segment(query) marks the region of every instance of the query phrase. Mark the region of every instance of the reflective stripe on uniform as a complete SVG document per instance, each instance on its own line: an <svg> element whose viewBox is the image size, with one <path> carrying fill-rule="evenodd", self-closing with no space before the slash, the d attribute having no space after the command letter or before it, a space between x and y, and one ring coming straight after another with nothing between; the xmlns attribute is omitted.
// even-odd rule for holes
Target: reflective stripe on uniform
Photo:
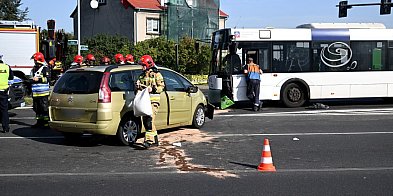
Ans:
<svg viewBox="0 0 393 196"><path fill-rule="evenodd" d="M32 89L33 97L42 96L47 96L49 95L49 91L50 87L49 88L49 83L35 83L37 84L32 84Z"/></svg>
<svg viewBox="0 0 393 196"><path fill-rule="evenodd" d="M160 94L150 94L150 101L153 102L160 102Z"/></svg>
<svg viewBox="0 0 393 196"><path fill-rule="evenodd" d="M145 137L145 141L146 141L150 143L154 143L155 137L156 136L158 135L156 131L148 130L146 130Z"/></svg>

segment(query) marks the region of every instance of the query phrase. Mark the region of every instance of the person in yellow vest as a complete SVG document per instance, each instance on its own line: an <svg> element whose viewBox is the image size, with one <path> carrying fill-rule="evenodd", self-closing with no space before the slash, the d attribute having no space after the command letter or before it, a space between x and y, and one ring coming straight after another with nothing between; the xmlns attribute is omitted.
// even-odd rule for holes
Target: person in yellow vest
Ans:
<svg viewBox="0 0 393 196"><path fill-rule="evenodd" d="M247 96L253 103L253 109L254 111L258 111L262 108L262 103L259 98L260 93L260 89L261 75L263 73L259 66L253 62L253 58L248 58L247 61L247 65L245 66L244 73L246 75L248 82L247 92Z"/></svg>
<svg viewBox="0 0 393 196"><path fill-rule="evenodd" d="M45 128L49 127L48 123L49 119L48 105L49 89L49 85L48 78L50 78L50 73L48 67L46 66L45 59L43 54L37 51L32 57L34 60L34 66L31 73L32 77L31 81L32 85L33 109L35 111L36 115L37 122L31 127L36 128Z"/></svg>
<svg viewBox="0 0 393 196"><path fill-rule="evenodd" d="M13 80L14 76L12 71L9 65L5 64L2 59L3 55L0 54L0 109L2 128L2 133L6 133L10 131L9 123L8 106L8 94L9 86L8 82L9 80Z"/></svg>
<svg viewBox="0 0 393 196"><path fill-rule="evenodd" d="M150 94L150 99L153 112L152 116L143 116L142 118L146 131L143 146L147 149L152 146L158 146L158 136L156 128L154 122L155 122L155 118L158 112L160 104L160 93L163 92L165 86L163 77L159 71L150 55L143 55L139 60L138 64L142 65L143 72L142 72L137 81L137 90L142 90L145 88L147 88Z"/></svg>

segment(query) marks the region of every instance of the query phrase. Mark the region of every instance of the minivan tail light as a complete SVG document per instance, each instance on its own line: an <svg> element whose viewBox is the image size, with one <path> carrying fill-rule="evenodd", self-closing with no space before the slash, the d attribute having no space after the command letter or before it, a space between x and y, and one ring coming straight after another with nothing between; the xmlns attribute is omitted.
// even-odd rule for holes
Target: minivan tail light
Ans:
<svg viewBox="0 0 393 196"><path fill-rule="evenodd" d="M98 103L111 103L111 91L109 85L110 72L104 72L103 78L102 78L100 86L99 94Z"/></svg>

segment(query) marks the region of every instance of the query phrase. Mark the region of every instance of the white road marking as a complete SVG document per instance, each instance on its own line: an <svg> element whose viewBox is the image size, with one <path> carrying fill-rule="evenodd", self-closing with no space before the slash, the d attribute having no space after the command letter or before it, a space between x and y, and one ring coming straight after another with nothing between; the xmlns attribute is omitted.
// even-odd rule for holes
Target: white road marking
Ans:
<svg viewBox="0 0 393 196"><path fill-rule="evenodd" d="M13 120L34 120L37 118L35 117L11 117L8 119Z"/></svg>
<svg viewBox="0 0 393 196"><path fill-rule="evenodd" d="M11 136L9 137L0 137L0 139L62 139L65 137L63 136L30 136L26 137L18 136Z"/></svg>
<svg viewBox="0 0 393 196"><path fill-rule="evenodd" d="M393 132L341 132L343 133L335 132L327 133L329 132L316 133L308 132L306 133L259 133L239 134L209 134L210 137L243 137L264 136L302 136L323 135L365 135L384 134L393 134ZM0 139L62 139L65 137L63 136L30 136L26 137L18 136L14 136L6 137L8 136L4 137L0 137ZM88 136L88 134L84 135L82 136Z"/></svg>
<svg viewBox="0 0 393 196"><path fill-rule="evenodd" d="M24 106L26 107L21 107L13 108L16 110L31 109L33 109L33 107L32 106Z"/></svg>
<svg viewBox="0 0 393 196"><path fill-rule="evenodd" d="M329 132L316 133L309 132L305 133L261 133L241 134L213 134L208 136L215 137L242 137L253 136L300 136L319 135L363 135L382 134L393 134L393 132L341 132L343 133L338 132L334 132L328 133Z"/></svg>
<svg viewBox="0 0 393 196"><path fill-rule="evenodd" d="M263 113L265 112L246 114L230 114L226 113L218 114L214 116L215 118L234 117L250 117L254 116L256 117L260 117L267 116L265 117L280 116L308 116L312 115L329 116L333 116L366 115L392 115L393 113L393 108L380 108L378 109L354 109L332 110L309 110L305 111L283 112L271 112Z"/></svg>
<svg viewBox="0 0 393 196"><path fill-rule="evenodd" d="M345 172L368 171L386 171L393 170L393 167L366 167L364 168L324 168L304 169L284 169L276 168L276 172L278 173L293 172ZM256 171L251 169L250 169L248 170L227 170L228 172L233 173L252 173Z"/></svg>
<svg viewBox="0 0 393 196"><path fill-rule="evenodd" d="M97 172L75 173L63 173L59 172L49 173L8 173L0 174L0 177L40 177L45 176L43 177L50 176L115 176L119 175L123 176L144 175L151 174L149 175L166 174L178 174L182 175L192 173L200 173L196 171L183 172L179 173L178 171L143 171L141 172ZM285 169L275 168L277 169L276 173L299 172L346 172L369 171L389 171L393 170L393 167L367 167L365 168L323 168L317 169L319 168L311 169ZM248 170L225 170L231 173L262 173L255 169L250 169Z"/></svg>

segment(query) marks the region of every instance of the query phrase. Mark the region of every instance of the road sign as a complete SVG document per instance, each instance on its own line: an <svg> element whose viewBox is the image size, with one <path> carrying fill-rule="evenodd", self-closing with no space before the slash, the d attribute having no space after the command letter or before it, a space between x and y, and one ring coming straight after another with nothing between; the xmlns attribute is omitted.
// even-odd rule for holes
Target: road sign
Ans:
<svg viewBox="0 0 393 196"><path fill-rule="evenodd" d="M74 46L78 45L78 40L68 40L67 44L70 46Z"/></svg>
<svg viewBox="0 0 393 196"><path fill-rule="evenodd" d="M88 45L80 45L80 50L85 51L89 50L88 47Z"/></svg>

